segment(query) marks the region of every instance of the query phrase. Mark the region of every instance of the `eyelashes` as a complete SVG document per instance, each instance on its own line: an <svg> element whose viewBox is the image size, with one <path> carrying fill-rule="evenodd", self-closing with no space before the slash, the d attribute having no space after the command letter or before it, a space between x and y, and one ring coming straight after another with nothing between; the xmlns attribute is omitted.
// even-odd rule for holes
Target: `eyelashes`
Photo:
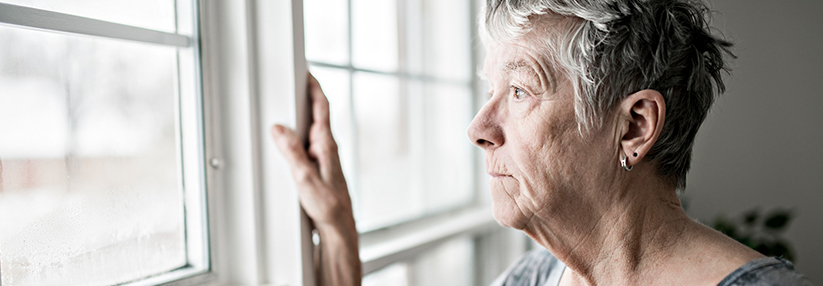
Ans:
<svg viewBox="0 0 823 286"><path fill-rule="evenodd" d="M510 87L510 93L515 99L520 100L521 100L525 98L530 95L529 94L525 89L513 85L511 86ZM490 100L493 97L495 92L493 91L489 91L486 98Z"/></svg>

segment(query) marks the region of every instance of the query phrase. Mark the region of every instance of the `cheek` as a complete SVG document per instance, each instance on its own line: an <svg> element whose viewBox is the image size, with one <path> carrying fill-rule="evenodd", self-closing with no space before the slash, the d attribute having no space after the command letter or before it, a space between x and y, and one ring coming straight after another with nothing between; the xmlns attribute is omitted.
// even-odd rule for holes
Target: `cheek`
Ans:
<svg viewBox="0 0 823 286"><path fill-rule="evenodd" d="M517 181L511 178L498 179L492 178L490 182L490 189L491 193L493 214L495 219L500 225L517 229L523 229L528 218L523 212L517 201L520 196L520 187Z"/></svg>
<svg viewBox="0 0 823 286"><path fill-rule="evenodd" d="M520 193L524 200L530 202L529 208L536 211L545 207L550 200L561 196L562 190L571 190L575 177L574 167L578 160L579 148L582 147L573 114L559 111L546 110L540 113L532 113L532 115L543 114L544 116L531 117L524 120L523 124L517 127L516 137L510 141L514 157L520 171Z"/></svg>

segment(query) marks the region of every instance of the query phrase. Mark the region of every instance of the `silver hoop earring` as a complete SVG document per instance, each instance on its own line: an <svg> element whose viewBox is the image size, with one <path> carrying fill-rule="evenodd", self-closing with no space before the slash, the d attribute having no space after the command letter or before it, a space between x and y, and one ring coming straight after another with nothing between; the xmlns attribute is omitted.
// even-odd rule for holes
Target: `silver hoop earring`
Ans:
<svg viewBox="0 0 823 286"><path fill-rule="evenodd" d="M620 159L620 164L622 168L626 171L631 171L633 168L633 166L627 166L627 156L623 156L621 160Z"/></svg>

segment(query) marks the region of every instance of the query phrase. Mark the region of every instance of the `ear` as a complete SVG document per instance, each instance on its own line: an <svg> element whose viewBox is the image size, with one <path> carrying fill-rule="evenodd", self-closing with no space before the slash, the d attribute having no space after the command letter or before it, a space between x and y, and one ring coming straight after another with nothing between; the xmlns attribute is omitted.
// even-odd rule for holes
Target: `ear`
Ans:
<svg viewBox="0 0 823 286"><path fill-rule="evenodd" d="M640 162L656 142L661 132L665 121L666 105L664 100L660 92L648 89L639 91L629 96L620 104L620 109L617 111L621 126L628 126L620 131L623 132L620 142L620 157L627 156L627 165L632 166Z"/></svg>

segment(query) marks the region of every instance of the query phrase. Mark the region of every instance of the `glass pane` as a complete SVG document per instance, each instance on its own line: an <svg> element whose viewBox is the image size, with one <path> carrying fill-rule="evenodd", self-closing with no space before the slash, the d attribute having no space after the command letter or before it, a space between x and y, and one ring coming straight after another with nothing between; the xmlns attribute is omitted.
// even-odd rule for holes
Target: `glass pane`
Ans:
<svg viewBox="0 0 823 286"><path fill-rule="evenodd" d="M434 212L467 203L473 199L472 184L472 153L473 147L465 132L472 118L471 91L468 86L429 83L425 85L422 95L422 113L416 113L412 121L421 122L423 126L419 133L415 133L413 137L422 139L415 143L422 147L419 153L415 152L413 158L423 158L415 167L422 170L422 177L418 179L422 183L420 190L428 213Z"/></svg>
<svg viewBox="0 0 823 286"><path fill-rule="evenodd" d="M470 7L468 1L418 0L422 2L422 16L417 21L421 24L423 52L422 61L424 74L438 78L467 81L471 80L472 73L471 62L471 30Z"/></svg>
<svg viewBox="0 0 823 286"><path fill-rule="evenodd" d="M462 237L445 242L433 249L423 253L409 261L395 263L364 276L363 281L363 286L382 285L418 285L422 286L433 285L443 285L466 286L473 285L474 269L474 244L471 237Z"/></svg>
<svg viewBox="0 0 823 286"><path fill-rule="evenodd" d="M0 273L3 285L108 285L122 283L165 272L186 265L183 193L180 182L175 115L176 48L53 33L4 26L0 26L0 87L0 166Z"/></svg>
<svg viewBox="0 0 823 286"><path fill-rule="evenodd" d="M422 209L419 193L411 191L413 181L410 173L415 169L410 165L411 161L408 140L408 118L406 110L405 94L401 92L400 81L394 77L364 73L354 73L354 104L356 115L358 154L358 187L355 191L357 198L354 202L358 228L364 230L395 223L420 213Z"/></svg>
<svg viewBox="0 0 823 286"><path fill-rule="evenodd" d="M350 84L350 73L346 70L313 66L310 69L312 74L316 77L321 84L322 88L330 103L330 113L332 132L335 139L338 144L338 149L344 174L347 179L348 184L353 186L355 172L355 143L353 129L353 119L351 111Z"/></svg>
<svg viewBox="0 0 823 286"><path fill-rule="evenodd" d="M437 285L468 286L473 284L474 270L474 244L471 237L461 237L444 243L436 248L423 254L412 260L410 267L411 271L410 279L413 280L409 284L414 286Z"/></svg>
<svg viewBox="0 0 823 286"><path fill-rule="evenodd" d="M359 230L364 231L382 227L465 204L473 201L472 180L472 146L466 135L466 129L472 117L471 94L469 87L464 85L425 83L413 80L400 80L395 77L365 73L356 73L354 77L354 100L356 115L358 159L357 166L357 187L353 189Z"/></svg>
<svg viewBox="0 0 823 286"><path fill-rule="evenodd" d="M123 24L167 32L175 33L175 1L165 0L121 0L117 1L105 0L2 0L1 2L69 14Z"/></svg>
<svg viewBox="0 0 823 286"><path fill-rule="evenodd" d="M403 286L409 286L409 267L407 263L395 263L364 276L362 280L362 286L382 286L386 285ZM436 286L441 284L432 284Z"/></svg>
<svg viewBox="0 0 823 286"><path fill-rule="evenodd" d="M304 0L305 46L305 52L308 60L342 65L346 65L349 63L348 54L348 12L347 1L335 0Z"/></svg>
<svg viewBox="0 0 823 286"><path fill-rule="evenodd" d="M352 23L353 65L358 68L368 69L391 72L398 69L398 25L396 0L352 0Z"/></svg>

